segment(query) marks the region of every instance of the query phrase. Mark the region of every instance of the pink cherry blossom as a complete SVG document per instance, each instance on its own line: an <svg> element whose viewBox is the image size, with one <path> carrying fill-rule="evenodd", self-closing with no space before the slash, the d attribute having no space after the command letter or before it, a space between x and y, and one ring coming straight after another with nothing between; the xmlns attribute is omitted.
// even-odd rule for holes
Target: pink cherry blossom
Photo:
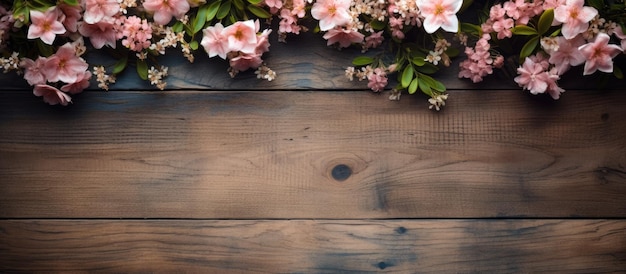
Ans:
<svg viewBox="0 0 626 274"><path fill-rule="evenodd" d="M582 54L577 48L585 43L584 39L579 35L572 39L566 39L561 36L557 37L558 50L549 49L545 51L547 51L549 55L549 62L555 65L558 75L561 75L567 71L568 71L571 66L577 66L585 62L585 58Z"/></svg>
<svg viewBox="0 0 626 274"><path fill-rule="evenodd" d="M423 26L427 33L434 33L437 29L441 28L446 31L451 32L457 32L459 23L456 14L461 8L463 1L461 0L417 0L417 5L423 17L424 17Z"/></svg>
<svg viewBox="0 0 626 274"><path fill-rule="evenodd" d="M133 15L126 18L123 17L117 21L121 26L121 31L118 31L117 38L121 38L126 37L121 41L122 45L134 51L139 52L144 49L149 47L151 43L150 40L152 37L152 28L150 23L145 19Z"/></svg>
<svg viewBox="0 0 626 274"><path fill-rule="evenodd" d="M47 9L44 13L34 10L30 10L31 25L29 26L27 38L32 39L40 38L44 43L51 45L54 41L57 34L64 34L66 30L62 23L57 20L58 14L54 7Z"/></svg>
<svg viewBox="0 0 626 274"><path fill-rule="evenodd" d="M63 2L56 7L61 11L60 20L68 32L76 32L78 29L78 22L82 17L81 12L83 11L79 5L75 6L69 5Z"/></svg>
<svg viewBox="0 0 626 274"><path fill-rule="evenodd" d="M543 93L547 90L550 80L550 76L545 70L543 66L539 63L533 62L531 58L527 57L521 67L517 68L518 76L513 79L519 85L525 89L529 90L532 94L536 94Z"/></svg>
<svg viewBox="0 0 626 274"><path fill-rule="evenodd" d="M222 33L227 39L228 43L228 51L240 51L246 53L254 53L257 45L257 37L256 32L257 28L253 20L249 20L245 21L240 21L233 24L225 28Z"/></svg>
<svg viewBox="0 0 626 274"><path fill-rule="evenodd" d="M255 52L261 54L269 51L270 44L269 41L269 36L272 31L271 29L266 29L259 35L258 36L257 41L257 45L255 49Z"/></svg>
<svg viewBox="0 0 626 274"><path fill-rule="evenodd" d="M115 29L115 24L107 20L103 20L94 24L89 24L85 22L81 23L79 29L79 33L85 37L89 37L90 41L94 48L99 49L106 45L110 46L112 48L116 48L117 35Z"/></svg>
<svg viewBox="0 0 626 274"><path fill-rule="evenodd" d="M72 94L76 94L82 92L85 88L89 87L90 84L89 79L90 81L92 75L90 71L86 71L77 73L77 75L76 82L67 84L62 86L61 89L63 91L68 92Z"/></svg>
<svg viewBox="0 0 626 274"><path fill-rule="evenodd" d="M88 69L88 64L81 58L76 55L75 47L71 43L67 43L58 49L56 53L49 57L45 65L44 70L45 74L49 77L47 81L52 82L62 81L66 83L72 83L76 82L78 78L78 74L83 72Z"/></svg>
<svg viewBox="0 0 626 274"><path fill-rule="evenodd" d="M581 46L578 48L586 60L583 74L588 75L593 73L598 70L604 72L609 73L613 72L613 59L622 51L621 47L613 44L609 44L610 37L605 33L598 33L594 41Z"/></svg>
<svg viewBox="0 0 626 274"><path fill-rule="evenodd" d="M90 24L94 24L106 18L110 18L114 16L120 12L119 3L115 0L84 0L85 11L83 17L84 21Z"/></svg>
<svg viewBox="0 0 626 274"><path fill-rule="evenodd" d="M71 97L58 89L49 85L42 84L35 85L33 92L34 96L43 97L43 101L51 105L55 105L60 104L66 107L71 101Z"/></svg>
<svg viewBox="0 0 626 274"><path fill-rule="evenodd" d="M335 28L337 26L342 26L347 24L351 22L352 18L349 13L349 9L351 4L351 0L317 0L311 10L311 14L315 19L319 20L320 30L325 31Z"/></svg>
<svg viewBox="0 0 626 274"><path fill-rule="evenodd" d="M344 48L348 47L353 43L359 43L363 42L364 38L363 34L357 31L350 29L345 29L339 26L330 30L324 34L323 38L328 40L326 45L330 45L338 43L340 48Z"/></svg>
<svg viewBox="0 0 626 274"><path fill-rule="evenodd" d="M557 7L554 11L554 20L563 23L561 31L563 35L566 39L571 39L577 35L586 31L589 26L589 22L599 13L594 7L584 7L584 0L566 0L564 4Z"/></svg>
<svg viewBox="0 0 626 274"><path fill-rule="evenodd" d="M44 68L48 58L43 57L39 57L34 61L28 58L23 58L20 63L20 66L25 69L24 78L31 86L39 84L45 84L47 80L47 76L46 76Z"/></svg>
<svg viewBox="0 0 626 274"><path fill-rule="evenodd" d="M368 77L368 85L367 85L372 91L379 92L384 90L388 83L388 78L385 72L382 68L375 68L372 73L368 74L367 79Z"/></svg>
<svg viewBox="0 0 626 274"><path fill-rule="evenodd" d="M149 12L154 12L154 20L157 24L166 25L171 21L172 17L181 18L189 11L190 7L189 3L185 0L147 0L143 3L143 7Z"/></svg>
<svg viewBox="0 0 626 274"><path fill-rule="evenodd" d="M262 65L261 53L248 53L238 52L237 56L230 56L229 61L230 66L233 70L238 71L244 71L250 68L257 68Z"/></svg>
<svg viewBox="0 0 626 274"><path fill-rule="evenodd" d="M208 27L203 30L203 39L201 40L201 44L209 56L210 57L218 56L222 58L222 59L226 59L228 51L228 41L227 37L223 35L224 28L222 24L218 22L213 26Z"/></svg>

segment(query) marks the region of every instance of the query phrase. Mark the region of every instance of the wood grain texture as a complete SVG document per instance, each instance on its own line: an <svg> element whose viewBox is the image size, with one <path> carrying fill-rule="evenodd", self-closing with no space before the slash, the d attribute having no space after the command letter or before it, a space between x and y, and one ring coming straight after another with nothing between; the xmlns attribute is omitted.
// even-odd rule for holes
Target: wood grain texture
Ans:
<svg viewBox="0 0 626 274"><path fill-rule="evenodd" d="M384 97L366 92L204 92L182 91L178 92L118 92L81 94L69 108L31 107L41 100L25 92L2 92L0 99L0 218L336 218L559 217L626 217L626 113L624 92L571 92L557 102L516 92L498 91L453 91L446 110L440 113L428 111L426 100L406 97L399 102L387 101ZM349 169L335 170L341 180L333 178L333 170L342 164Z"/></svg>
<svg viewBox="0 0 626 274"><path fill-rule="evenodd" d="M617 272L626 270L626 220L490 220L476 221L452 220L317 221L309 220L275 221L198 220L178 221L104 221L92 220L56 221L0 220L0 271L24 270L35 271L178 272L184 271L220 273L241 272L304 273L347 273L391 272L410 273L418 272L455 273L534 273L541 272L594 273Z"/></svg>

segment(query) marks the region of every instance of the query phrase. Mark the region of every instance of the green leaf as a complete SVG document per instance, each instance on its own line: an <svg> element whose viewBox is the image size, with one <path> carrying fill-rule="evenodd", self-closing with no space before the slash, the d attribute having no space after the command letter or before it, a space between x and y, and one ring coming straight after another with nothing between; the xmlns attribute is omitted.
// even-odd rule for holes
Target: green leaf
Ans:
<svg viewBox="0 0 626 274"><path fill-rule="evenodd" d="M482 34L482 30L480 26L478 25L467 23L462 23L461 22L460 27L461 32L472 34L479 36Z"/></svg>
<svg viewBox="0 0 626 274"><path fill-rule="evenodd" d="M113 68L112 74L118 74L122 72L126 67L127 65L128 57L126 54L125 56L116 62Z"/></svg>
<svg viewBox="0 0 626 274"><path fill-rule="evenodd" d="M417 91L419 84L419 80L418 78L414 78L411 82L408 88L408 92L409 94L413 94Z"/></svg>
<svg viewBox="0 0 626 274"><path fill-rule="evenodd" d="M137 60L136 69L139 76L142 80L147 80L148 78L148 66L145 60Z"/></svg>
<svg viewBox="0 0 626 274"><path fill-rule="evenodd" d="M550 37L554 37L558 36L561 32L561 28L559 28L553 32L550 36Z"/></svg>
<svg viewBox="0 0 626 274"><path fill-rule="evenodd" d="M620 67L616 66L614 66L613 70L613 74L616 78L622 80L620 79L624 79L624 76L622 71Z"/></svg>
<svg viewBox="0 0 626 274"><path fill-rule="evenodd" d="M433 95L432 89L431 89L430 85L426 82L422 81L419 86L419 88L423 93L432 97Z"/></svg>
<svg viewBox="0 0 626 274"><path fill-rule="evenodd" d="M524 25L517 25L512 29L512 33L516 35L538 35L537 30L534 29L534 28Z"/></svg>
<svg viewBox="0 0 626 274"><path fill-rule="evenodd" d="M539 43L539 36L536 36L532 38L527 42L526 42L520 51L520 63L523 63L524 59L532 54Z"/></svg>
<svg viewBox="0 0 626 274"><path fill-rule="evenodd" d="M552 9L546 9L542 14L539 19L537 29L539 35L542 35L548 31L551 26L554 19L554 10Z"/></svg>
<svg viewBox="0 0 626 274"><path fill-rule="evenodd" d="M198 42L195 39L193 42L192 40L189 44L190 48L193 50L197 50L199 46Z"/></svg>
<svg viewBox="0 0 626 274"><path fill-rule="evenodd" d="M248 5L247 8L250 12L259 18L264 18L262 19L270 18L271 16L271 14L267 11L266 10L255 5Z"/></svg>
<svg viewBox="0 0 626 274"><path fill-rule="evenodd" d="M239 10L243 10L245 8L244 3L242 0L233 0L233 3L236 9Z"/></svg>
<svg viewBox="0 0 626 274"><path fill-rule="evenodd" d="M216 15L217 19L221 20L225 18L229 13L231 8L231 1L226 1L220 6L218 11Z"/></svg>
<svg viewBox="0 0 626 274"><path fill-rule="evenodd" d="M195 18L193 20L193 29L192 36L203 28L206 22L207 18L207 14L209 6L207 5L203 5L205 6L200 7L197 13Z"/></svg>
<svg viewBox="0 0 626 274"><path fill-rule="evenodd" d="M438 71L439 69L438 67L430 63L426 63L422 66L417 68L418 71L422 73L428 74L432 74Z"/></svg>
<svg viewBox="0 0 626 274"><path fill-rule="evenodd" d="M431 77L427 75L420 75L420 79L424 82L432 89L440 92L444 92L446 89L445 85L439 81L438 81Z"/></svg>
<svg viewBox="0 0 626 274"><path fill-rule="evenodd" d="M217 14L221 4L221 1L216 1L208 5L207 12L207 19L205 20L209 21L213 20Z"/></svg>
<svg viewBox="0 0 626 274"><path fill-rule="evenodd" d="M50 55L54 54L54 50L52 46L44 43L42 40L38 39L36 40L36 44L40 54L41 55L45 57L52 56Z"/></svg>
<svg viewBox="0 0 626 274"><path fill-rule="evenodd" d="M411 82L414 78L414 70L412 66L413 65L409 65L407 66L406 66L402 74L401 79L401 84L403 88L407 88L410 84Z"/></svg>
<svg viewBox="0 0 626 274"><path fill-rule="evenodd" d="M380 30L384 29L387 25L385 22L377 20L373 20L370 22L370 26L375 30Z"/></svg>
<svg viewBox="0 0 626 274"><path fill-rule="evenodd" d="M359 57L354 58L352 62L353 65L356 66L363 66L368 65L374 62L374 59L370 57L364 56L357 56Z"/></svg>
<svg viewBox="0 0 626 274"><path fill-rule="evenodd" d="M71 6L78 6L78 4L79 4L77 0L63 0L64 3Z"/></svg>
<svg viewBox="0 0 626 274"><path fill-rule="evenodd" d="M180 32L183 30L183 26L184 24L180 21L175 21L177 22L173 24L172 29L175 33L179 33Z"/></svg>
<svg viewBox="0 0 626 274"><path fill-rule="evenodd" d="M265 0L247 0L250 4L257 5L264 1Z"/></svg>
<svg viewBox="0 0 626 274"><path fill-rule="evenodd" d="M424 66L426 62L423 57L416 57L411 59L411 62L417 66L422 67L420 66Z"/></svg>

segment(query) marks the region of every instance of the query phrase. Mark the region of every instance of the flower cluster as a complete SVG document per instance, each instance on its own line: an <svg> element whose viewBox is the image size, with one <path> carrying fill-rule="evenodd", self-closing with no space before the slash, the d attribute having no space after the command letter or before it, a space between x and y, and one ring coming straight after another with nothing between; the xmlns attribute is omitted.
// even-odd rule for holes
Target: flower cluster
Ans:
<svg viewBox="0 0 626 274"><path fill-rule="evenodd" d="M533 94L546 93L557 100L565 90L556 83L570 68L584 64L583 76L593 74L597 71L614 74L619 78L623 77L621 70L614 66L614 59L626 50L626 38L622 28L625 22L626 6L610 5L602 1L591 1L587 3L583 0L537 0L533 1L511 0L501 3L495 3L490 7L488 15L481 25L468 27L463 31L480 37L473 47L466 47L467 60L461 62L459 77L469 78L474 82L480 82L487 74L492 74L494 68L501 68L504 63L503 55L519 57L517 75L514 80L518 85ZM513 52L506 52L506 49L513 49Z"/></svg>
<svg viewBox="0 0 626 274"><path fill-rule="evenodd" d="M450 67L452 59L464 52L466 59L460 61L458 76L478 83L499 69L513 68L513 81L533 94L546 93L557 100L564 91L557 83L572 67L583 66L582 75L601 73L623 78L620 67L614 61L626 50L626 4L604 0L486 0L474 2L470 0L152 0L0 0L0 64L5 72L12 71L22 75L33 88L33 93L48 103L66 105L72 101L71 95L79 93L89 87L92 80L105 91L115 82L117 75L134 66L139 77L162 90L167 87L168 68L159 63L159 57L176 49L192 64L195 59L194 54L201 50L211 58L218 57L229 62L228 73L234 78L238 73L252 69L259 79L271 81L278 76L262 59L270 47L270 33L276 33L280 42L287 42L289 36L312 30L319 33L328 46L339 48L358 47L362 52L344 72L350 80L367 81L367 87L375 92L391 91L390 100L398 100L402 93L414 94L418 91L428 96L431 109L440 110L448 98L445 85L436 79L439 69ZM109 53L114 61L108 64L88 64L82 56L87 49ZM276 26L277 30L261 29L263 25ZM473 11L464 17L466 10Z"/></svg>

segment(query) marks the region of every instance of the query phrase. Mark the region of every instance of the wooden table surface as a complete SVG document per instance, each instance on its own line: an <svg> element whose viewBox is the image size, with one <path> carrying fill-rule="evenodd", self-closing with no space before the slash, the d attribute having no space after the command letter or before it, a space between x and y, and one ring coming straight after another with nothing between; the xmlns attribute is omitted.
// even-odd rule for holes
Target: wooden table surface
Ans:
<svg viewBox="0 0 626 274"><path fill-rule="evenodd" d="M0 97L0 272L23 271L183 272L217 273L240 272L328 273L333 272L484 272L618 272L626 270L626 89L598 90L590 80L563 81L568 90L558 102L543 96L531 96L505 80L496 78L477 86L456 78L456 67L439 75L451 90L447 107L438 113L429 110L425 96L403 96L400 102L386 100L386 95L368 93L364 83L344 80L343 70L358 52L326 48L323 40L305 35L282 44L274 43L266 61L279 75L274 82L261 82L250 72L230 80L225 63L198 55L194 65L170 61L169 91L154 91L130 74L123 77L112 92L88 91L74 97L74 104L64 108L45 105L16 76L3 76Z"/></svg>

